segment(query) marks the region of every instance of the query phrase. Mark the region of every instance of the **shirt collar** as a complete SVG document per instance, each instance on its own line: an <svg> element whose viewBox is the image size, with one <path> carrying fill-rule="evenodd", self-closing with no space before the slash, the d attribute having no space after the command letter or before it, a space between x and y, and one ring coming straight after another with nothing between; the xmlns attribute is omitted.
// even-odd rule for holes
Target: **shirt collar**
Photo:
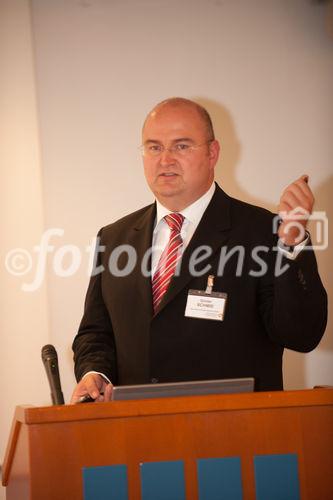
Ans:
<svg viewBox="0 0 333 500"><path fill-rule="evenodd" d="M197 226L201 219L203 214L212 198L215 191L215 182L213 182L207 192L198 199L193 203L181 211L180 212L185 218L196 226ZM157 227L163 218L172 212L169 209L165 207L156 199L156 220L154 232L156 231Z"/></svg>

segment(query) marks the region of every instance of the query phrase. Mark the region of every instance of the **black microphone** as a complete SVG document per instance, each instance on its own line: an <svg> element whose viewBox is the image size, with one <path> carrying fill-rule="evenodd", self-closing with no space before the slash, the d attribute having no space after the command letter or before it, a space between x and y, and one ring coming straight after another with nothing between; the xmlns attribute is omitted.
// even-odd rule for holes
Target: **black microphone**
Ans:
<svg viewBox="0 0 333 500"><path fill-rule="evenodd" d="M48 379L51 391L51 396L53 405L60 405L64 404L64 399L61 387L58 365L58 358L57 353L53 345L48 344L43 347L41 352L42 358Z"/></svg>

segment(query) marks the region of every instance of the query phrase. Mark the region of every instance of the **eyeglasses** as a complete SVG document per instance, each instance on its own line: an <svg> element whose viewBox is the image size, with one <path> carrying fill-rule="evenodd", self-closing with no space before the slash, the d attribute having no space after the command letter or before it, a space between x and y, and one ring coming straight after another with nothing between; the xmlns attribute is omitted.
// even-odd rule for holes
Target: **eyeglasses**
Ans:
<svg viewBox="0 0 333 500"><path fill-rule="evenodd" d="M179 142L168 148L160 144L154 143L150 143L139 146L144 156L155 157L159 156L165 151L169 151L172 155L182 157L188 156L194 150L198 148L208 144L212 142L212 139L203 143L195 145L191 145L183 142Z"/></svg>

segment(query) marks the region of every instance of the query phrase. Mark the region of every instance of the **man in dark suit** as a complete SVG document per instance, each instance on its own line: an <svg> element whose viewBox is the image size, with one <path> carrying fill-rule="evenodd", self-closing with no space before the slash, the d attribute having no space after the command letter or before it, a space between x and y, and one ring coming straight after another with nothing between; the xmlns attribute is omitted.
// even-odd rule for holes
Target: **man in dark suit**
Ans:
<svg viewBox="0 0 333 500"><path fill-rule="evenodd" d="M83 319L73 345L77 384L72 397L74 403L87 394L99 401L109 400L113 385L134 384L245 377L254 377L257 390L282 390L282 358L284 347L306 353L315 348L324 333L327 315L327 298L318 274L315 256L309 247L309 237L305 231L307 219L296 220L295 208L311 214L314 200L305 175L293 183L283 193L280 202L281 220L277 235L273 230L273 214L229 197L214 182L214 169L219 156L219 148L208 113L199 105L186 99L174 98L159 103L148 116L143 126L143 158L146 180L156 198L156 202L100 230L96 267L88 288Z"/></svg>

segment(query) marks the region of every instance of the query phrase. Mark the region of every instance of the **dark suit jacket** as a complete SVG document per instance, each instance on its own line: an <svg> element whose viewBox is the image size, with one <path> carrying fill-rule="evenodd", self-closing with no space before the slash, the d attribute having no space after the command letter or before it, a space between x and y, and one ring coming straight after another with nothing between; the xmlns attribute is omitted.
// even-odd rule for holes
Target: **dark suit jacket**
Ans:
<svg viewBox="0 0 333 500"><path fill-rule="evenodd" d="M282 265L289 264L288 270L279 276L274 275L277 239L272 230L273 215L264 209L249 205L229 197L217 186L213 197L203 216L197 229L183 255L180 275L173 279L156 315L152 313L151 278L143 276L140 267L144 254L151 246L156 210L154 203L102 229L99 234L101 245L105 245L105 250L97 255L97 265L103 265L106 270L91 278L86 298L84 315L73 345L76 376L78 380L89 370L104 372L115 385L243 377L255 377L257 390L282 389L282 357L284 347L303 352L311 351L319 342L325 329L327 316L327 296L319 278L314 252L304 249L294 262L283 257ZM228 298L224 321L187 318L184 314L189 289L205 290L209 273L215 275L214 291L227 292ZM128 276L116 276L107 269L110 255L117 246L126 244L132 246L137 251L137 264ZM212 248L212 255L204 260L196 269L202 269L208 264L209 268L202 276L192 277L188 270L190 257L194 249L203 244ZM117 263L120 270L128 263L126 255L122 252ZM252 258L251 253L257 245L263 246L258 254L262 261ZM218 273L218 267L221 262L221 248L229 257ZM234 248L244 247L243 265L239 276L239 255L243 252ZM254 275L265 261L267 272L259 277Z"/></svg>

